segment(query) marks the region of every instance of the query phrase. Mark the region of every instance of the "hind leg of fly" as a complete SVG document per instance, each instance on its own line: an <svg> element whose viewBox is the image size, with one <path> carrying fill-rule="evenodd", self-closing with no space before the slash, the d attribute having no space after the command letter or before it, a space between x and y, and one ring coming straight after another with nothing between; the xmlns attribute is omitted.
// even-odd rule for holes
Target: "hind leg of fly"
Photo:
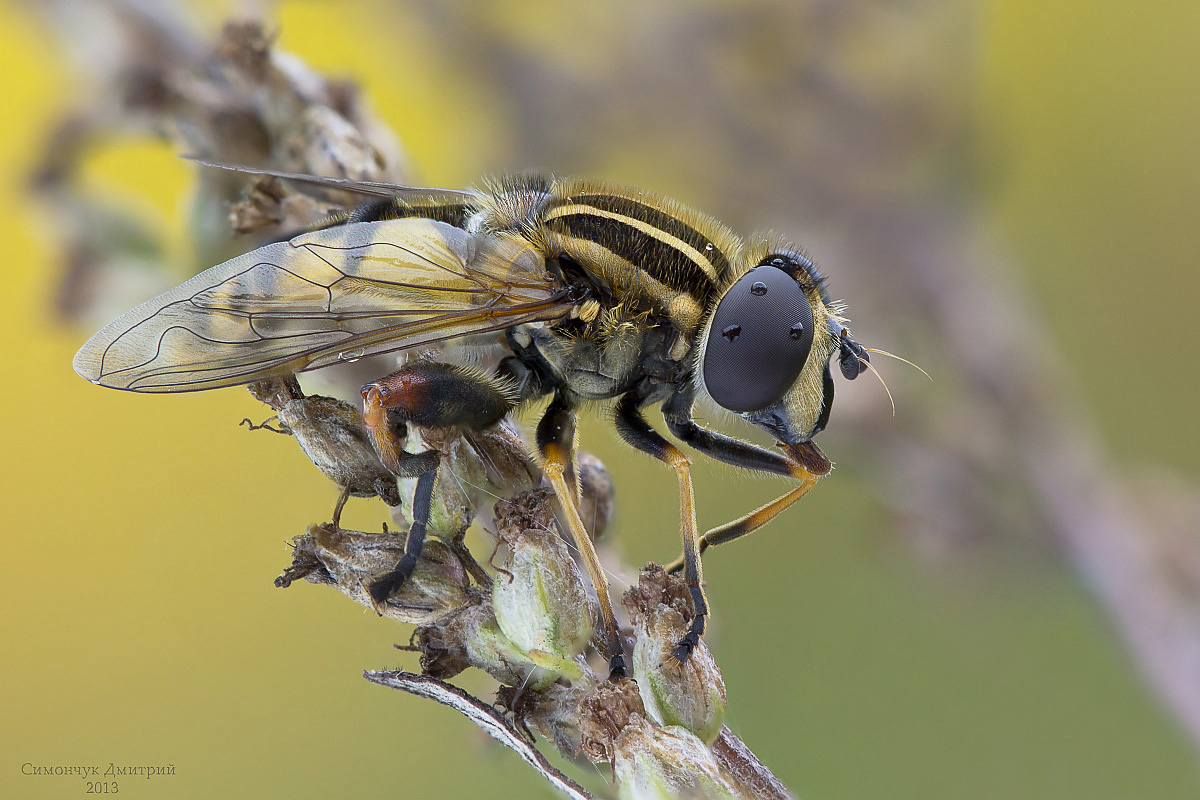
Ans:
<svg viewBox="0 0 1200 800"><path fill-rule="evenodd" d="M580 518L576 503L576 487L568 482L568 476L573 475L575 428L575 413L561 395L556 395L547 409L537 428L537 444L543 460L543 471L554 492L570 534L596 592L600 612L602 632L601 654L610 660L610 680L626 676L626 667L617 624L608 590L608 585L591 539Z"/></svg>
<svg viewBox="0 0 1200 800"><path fill-rule="evenodd" d="M367 589L377 605L381 604L411 576L423 550L439 463L439 454L434 449L412 454L404 450L401 442L407 422L422 426L458 426L481 428L498 422L514 405L514 396L507 382L469 369L437 362L415 362L390 375L362 387L364 423L385 466L398 476L417 479L412 512L412 524L406 540L404 553L394 569L371 584Z"/></svg>

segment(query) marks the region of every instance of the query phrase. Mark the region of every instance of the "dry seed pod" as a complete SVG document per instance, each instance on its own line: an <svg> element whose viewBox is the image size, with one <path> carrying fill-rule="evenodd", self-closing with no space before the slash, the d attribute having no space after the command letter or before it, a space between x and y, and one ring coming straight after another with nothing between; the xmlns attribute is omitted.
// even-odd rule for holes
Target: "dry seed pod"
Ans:
<svg viewBox="0 0 1200 800"><path fill-rule="evenodd" d="M726 704L726 691L722 676L707 645L701 640L686 663L681 665L670 654L687 630L687 619L680 609L688 607L679 602L686 590L680 577L666 574L661 567L652 565L642 571L638 587L627 592L626 603L635 620L636 641L632 661L633 673L648 715L660 726L682 726L709 745L721 732Z"/></svg>
<svg viewBox="0 0 1200 800"><path fill-rule="evenodd" d="M380 496L390 507L402 504L395 476L383 465L370 442L361 414L354 406L334 398L316 395L305 396L295 378L290 376L260 381L249 386L252 395L275 410L280 424L295 437L302 450L320 471L341 487L348 487L350 495L357 497Z"/></svg>
<svg viewBox="0 0 1200 800"><path fill-rule="evenodd" d="M645 710L636 685L631 679L603 681L578 706L578 725L581 735L581 749L594 762L613 762L614 743L635 715L644 716Z"/></svg>
<svg viewBox="0 0 1200 800"><path fill-rule="evenodd" d="M558 681L531 691L527 686L501 686L498 693L498 700L513 712L514 721L523 727L536 729L543 736L552 742L555 749L564 754L580 754L584 749L579 708L595 693L599 678L589 672L584 679L574 681L569 684Z"/></svg>
<svg viewBox="0 0 1200 800"><path fill-rule="evenodd" d="M307 533L294 539L293 566L276 580L276 585L285 587L296 579L305 578L311 582L332 584L358 603L373 606L366 587L393 568L404 549L405 535L390 533L368 533L339 529L323 524L310 526ZM410 580L385 603L377 607L379 614L407 623L428 624L458 610L471 601L472 591L467 570L451 547L436 539L426 541L424 551Z"/></svg>
<svg viewBox="0 0 1200 800"><path fill-rule="evenodd" d="M382 463L369 442L360 411L348 404L330 397L312 396L290 402L277 412L280 422L289 428L304 452L323 473L342 486L349 486L350 494L357 497L379 496L390 506L400 505L401 500L394 477Z"/></svg>

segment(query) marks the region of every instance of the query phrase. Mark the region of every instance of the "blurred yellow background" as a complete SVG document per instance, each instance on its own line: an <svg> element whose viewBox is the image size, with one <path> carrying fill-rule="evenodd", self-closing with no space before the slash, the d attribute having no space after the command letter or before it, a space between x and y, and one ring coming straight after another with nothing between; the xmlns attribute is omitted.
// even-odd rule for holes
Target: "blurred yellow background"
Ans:
<svg viewBox="0 0 1200 800"><path fill-rule="evenodd" d="M49 311L57 270L54 209L30 203L25 183L51 124L74 103L71 72L27 5L2 4L0 76L7 123L0 129L0 167L8 282L1 326L8 378L1 414L7 451L0 659L0 797L83 796L81 779L22 775L22 765L174 765L174 776L121 779L120 794L129 797L551 796L541 779L450 711L364 682L361 670L416 665L415 656L391 649L410 634L326 590L302 583L282 592L271 581L291 561L285 542L328 513L337 492L284 437L247 433L237 421L266 414L244 391L231 390L180 396L141 396L90 387L70 370L71 356L92 330L63 329ZM1197 748L1149 690L1080 580L1045 543L1029 535L977 543L950 555L918 549L889 531L869 480L847 463L781 522L745 542L705 557L715 624L711 640L729 687L729 724L796 794L812 798L1186 798L1200 794ZM1200 415L1195 414L1199 228L1200 142L1200 3L980 2L958 16L968 72L958 110L968 118L957 157L927 170L961 169L967 214L981 211L980 232L1019 266L1033 316L1044 321L1119 464L1156 466L1176 480L1200 477ZM687 177L722 158L701 139L678 142L642 134L640 121L609 112L626 137L602 160L560 147L550 163L511 163L521 146L506 99L463 67L473 37L401 5L296 1L275 7L280 45L316 68L355 78L409 150L418 182L461 187L490 171L538 166L649 185L748 229L744 198L710 197ZM597 42L632 35L646 19L688 13L689 4L640 3L613 20L601 9L507 3L508 16L477 6L479 30L510 26L514 39L602 82L611 64ZM614 534L629 563L671 559L677 550L673 476L624 449L598 418L582 434L616 476L619 508ZM118 143L97 154L88 180L160 218L179 250L190 169L160 145ZM703 524L724 521L778 493L780 486L701 464L696 481ZM347 509L347 527L378 527L383 504L357 500ZM900 429L920 384L892 367ZM884 14L899 33L935 5L910 2ZM771 20L769 4L723 3L729 19ZM861 380L839 391L849 404L882 402ZM941 56L915 51L912 62L926 69ZM955 366L921 362L940 381ZM784 29L771 46L803 46ZM871 313L921 314L923 309L876 307ZM839 265L824 261L837 295ZM214 25L226 4L205 11ZM488 692L477 676L466 687Z"/></svg>

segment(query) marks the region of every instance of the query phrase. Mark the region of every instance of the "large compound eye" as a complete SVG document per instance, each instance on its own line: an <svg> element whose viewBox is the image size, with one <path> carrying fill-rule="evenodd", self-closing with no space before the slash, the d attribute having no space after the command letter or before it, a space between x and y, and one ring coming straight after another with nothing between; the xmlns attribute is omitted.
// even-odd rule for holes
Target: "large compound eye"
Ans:
<svg viewBox="0 0 1200 800"><path fill-rule="evenodd" d="M756 411L782 399L798 377L807 360L815 336L811 303L794 278L767 260L740 278L720 300L713 317L702 366L704 383L709 394L721 406L735 412Z"/></svg>

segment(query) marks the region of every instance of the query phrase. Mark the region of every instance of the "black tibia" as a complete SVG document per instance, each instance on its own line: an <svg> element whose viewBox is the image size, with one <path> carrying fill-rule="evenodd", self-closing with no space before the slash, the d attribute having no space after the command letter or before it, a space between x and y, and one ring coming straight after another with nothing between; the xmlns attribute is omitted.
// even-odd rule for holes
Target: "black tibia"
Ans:
<svg viewBox="0 0 1200 800"><path fill-rule="evenodd" d="M577 437L577 416L557 394L540 421L536 433L539 452L545 460L553 458L562 465L563 479L569 490L569 496L576 511L581 501L581 489L578 479L575 448ZM569 526L569 520L563 519Z"/></svg>
<svg viewBox="0 0 1200 800"><path fill-rule="evenodd" d="M626 677L626 667L617 624L613 611L606 580L592 542L579 516L575 496L575 487L568 485L566 478L574 459L575 413L561 394L556 394L538 425L536 435L538 448L543 460L544 475L554 491L564 520L596 592L601 620L601 652L610 662L610 679Z"/></svg>
<svg viewBox="0 0 1200 800"><path fill-rule="evenodd" d="M416 362L384 378L365 385L362 389L364 404L363 418L374 445L385 465L399 477L417 477L411 527L404 555L393 571L370 586L369 591L376 603L381 603L410 576L420 555L429 518L433 488L437 473L439 456L435 449L413 454L404 450L394 422L411 423L427 427L460 426L482 428L499 421L512 406L511 394L506 383L470 369L434 362Z"/></svg>
<svg viewBox="0 0 1200 800"><path fill-rule="evenodd" d="M794 463L781 454L766 450L751 443L709 430L696 423L692 416L694 400L690 393L678 392L663 403L662 412L669 430L683 442L709 457L727 464L751 470L786 476L794 475L795 469Z"/></svg>
<svg viewBox="0 0 1200 800"><path fill-rule="evenodd" d="M690 416L682 419L666 417L668 429L683 442L700 452L718 461L751 470L787 476L793 474L794 466L789 460L780 454L765 450L755 445L701 427Z"/></svg>
<svg viewBox="0 0 1200 800"><path fill-rule="evenodd" d="M407 536L404 553L394 569L369 585L368 590L376 605L381 605L411 576L423 551L427 524L429 519L437 474L436 469L423 473L418 477L414 495L413 514L413 521Z"/></svg>
<svg viewBox="0 0 1200 800"><path fill-rule="evenodd" d="M622 397L616 406L615 425L622 438L635 448L653 456L673 468L679 478L684 577L692 600L694 615L688 630L672 652L672 658L681 665L689 658L706 630L708 606L703 587L699 540L695 515L694 496L690 475L690 461L679 449L664 438L647 423L639 408L641 400L635 392Z"/></svg>

